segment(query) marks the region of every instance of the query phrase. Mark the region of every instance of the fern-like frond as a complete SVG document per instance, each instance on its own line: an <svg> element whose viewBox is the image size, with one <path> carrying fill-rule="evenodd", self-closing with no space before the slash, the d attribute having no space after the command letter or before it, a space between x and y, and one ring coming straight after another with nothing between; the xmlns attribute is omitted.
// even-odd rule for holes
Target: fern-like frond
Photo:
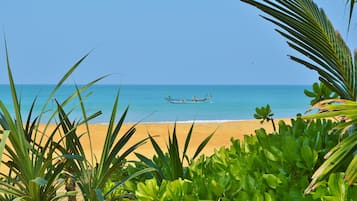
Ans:
<svg viewBox="0 0 357 201"><path fill-rule="evenodd" d="M270 16L263 16L263 18L271 22L279 27L276 31L288 40L288 45L303 56L290 56L291 59L317 72L321 81L327 86L338 94L342 98L350 100L356 100L357 96L357 85L356 81L357 77L356 71L356 66L350 50L339 33L335 31L334 27L322 9L319 9L317 5L311 0L266 0L262 1L252 0L241 0L256 7Z"/></svg>

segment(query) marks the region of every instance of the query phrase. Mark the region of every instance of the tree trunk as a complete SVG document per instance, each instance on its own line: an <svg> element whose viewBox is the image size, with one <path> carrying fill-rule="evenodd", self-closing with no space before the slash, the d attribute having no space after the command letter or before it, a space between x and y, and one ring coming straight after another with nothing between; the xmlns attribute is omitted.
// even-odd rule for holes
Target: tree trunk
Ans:
<svg viewBox="0 0 357 201"><path fill-rule="evenodd" d="M275 124L274 119L271 119L274 131L276 132L276 128Z"/></svg>

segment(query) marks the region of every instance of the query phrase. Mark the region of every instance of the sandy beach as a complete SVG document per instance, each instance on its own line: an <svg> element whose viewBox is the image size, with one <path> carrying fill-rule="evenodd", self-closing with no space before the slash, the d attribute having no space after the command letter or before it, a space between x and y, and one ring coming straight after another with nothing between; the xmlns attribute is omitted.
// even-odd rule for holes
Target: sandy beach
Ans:
<svg viewBox="0 0 357 201"><path fill-rule="evenodd" d="M239 121L212 122L195 122L188 152L189 157L192 157L198 146L208 135L214 133L213 137L201 153L207 156L212 155L216 149L218 149L223 146L230 146L230 138L243 139L244 135L254 135L255 129L264 128L269 132L273 131L271 122L264 122L262 125L259 120L243 120ZM167 144L169 134L171 135L174 127L174 123L141 123L136 125L136 132L127 145L120 153L122 153L130 146L143 139L147 138L149 134L155 137L155 139L163 150L166 151L166 142ZM91 135L91 142L96 159L99 160L100 158L108 126L107 124L90 124L89 128ZM182 152L186 137L193 123L176 123L176 131L180 148L180 152ZM155 153L149 140L135 151L151 158ZM83 135L81 139L82 144L87 154L90 153L90 145L88 135ZM134 125L126 122L123 126L119 135L122 136L124 132ZM77 134L80 135L86 133L86 127L82 126L77 129ZM132 154L126 158L130 160L137 160L136 155ZM47 128L47 132L52 131L55 127L55 125L51 125ZM276 123L280 120L288 121L290 119L275 119ZM39 129L42 133L44 125L40 125ZM5 171L5 166L1 166L0 171ZM87 155L88 160L91 156Z"/></svg>
<svg viewBox="0 0 357 201"><path fill-rule="evenodd" d="M214 122L203 123L199 122L195 123L188 153L191 157L199 145L208 135L214 133L214 135L203 151L204 155L211 155L215 149L218 149L223 146L230 146L230 138L243 139L244 135L252 135L256 129L263 127L269 132L273 131L271 122L266 122L262 124L257 120L244 120L240 121ZM174 123L141 123L136 126L137 130L130 141L129 146L150 135L155 136L156 141L157 141L162 149L166 150L166 144L168 140L169 133L171 134L174 127ZM94 152L97 158L99 158L101 153L107 129L107 125L103 124L91 124L90 129L92 140L92 144ZM192 123L177 123L176 131L181 150L185 142L185 139ZM140 147L135 151L149 157L153 155L154 151L150 142L148 142ZM82 143L86 150L89 150L90 144L87 136L83 136ZM124 124L121 134L130 128L134 124ZM130 155L129 159L136 159L135 155ZM84 132L83 127L78 132ZM280 120L276 120L277 123Z"/></svg>

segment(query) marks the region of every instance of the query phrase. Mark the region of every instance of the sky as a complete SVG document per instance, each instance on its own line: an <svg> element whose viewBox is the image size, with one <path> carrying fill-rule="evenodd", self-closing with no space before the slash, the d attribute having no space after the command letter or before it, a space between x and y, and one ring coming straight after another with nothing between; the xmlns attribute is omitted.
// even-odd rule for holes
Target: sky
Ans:
<svg viewBox="0 0 357 201"><path fill-rule="evenodd" d="M16 84L55 84L73 64L89 52L90 54L67 82L71 83L84 84L101 76L111 74L100 84L212 84L233 85L272 84L310 85L317 80L317 74L290 60L287 54L298 55L287 46L285 40L274 30L275 26L259 17L262 12L238 0L108 0L104 1L86 0L37 1L0 0L0 23L7 42L10 62ZM351 30L347 35L348 11L344 5L345 1L327 0L314 1L324 8L333 23L346 39L352 49L357 48L357 17L352 21ZM4 41L1 37L0 42L0 83L7 83Z"/></svg>

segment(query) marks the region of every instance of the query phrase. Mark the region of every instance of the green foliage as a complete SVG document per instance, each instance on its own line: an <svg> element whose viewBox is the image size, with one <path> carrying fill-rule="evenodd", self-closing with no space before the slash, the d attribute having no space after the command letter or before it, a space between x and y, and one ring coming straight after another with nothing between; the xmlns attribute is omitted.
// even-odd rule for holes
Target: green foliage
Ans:
<svg viewBox="0 0 357 201"><path fill-rule="evenodd" d="M319 102L323 100L332 99L334 99L338 97L338 95L331 90L322 83L317 83L315 82L312 86L312 91L307 90L305 89L304 91L305 95L313 99L310 102L311 105L314 105Z"/></svg>
<svg viewBox="0 0 357 201"><path fill-rule="evenodd" d="M357 1L357 0L347 0L346 3L349 4L350 9L349 14L349 23L348 21L349 26L350 26L353 13L353 9L355 4Z"/></svg>
<svg viewBox="0 0 357 201"><path fill-rule="evenodd" d="M254 114L254 118L262 121L260 122L263 123L265 121L269 122L270 120L272 123L272 125L275 132L276 130L276 128L273 117L275 115L272 112L269 104L267 104L264 108L264 106L259 108L258 106L256 109L256 113Z"/></svg>
<svg viewBox="0 0 357 201"><path fill-rule="evenodd" d="M212 137L213 133L206 137L200 144L197 148L192 159L187 155L187 151L190 145L190 142L193 132L194 123L191 127L186 136L184 148L182 153L180 153L176 130L176 123L173 130L172 136L169 136L169 141L167 145L167 152L165 153L160 147L154 138L155 137L149 136L149 137L156 154L154 155L152 160L141 154L137 153L136 152L136 156L147 166L155 169L157 171L152 173L155 178L157 178L160 184L162 180L175 180L179 178L183 179L188 178L187 169L184 164L186 159L188 166L198 156L207 144ZM137 165L140 166L140 164Z"/></svg>
<svg viewBox="0 0 357 201"><path fill-rule="evenodd" d="M299 58L294 56L290 56L291 59L317 72L321 82L343 99L347 100L356 101L357 97L357 52L355 49L353 57L351 51L339 33L335 29L323 10L318 8L314 1L310 0L275 1L269 0L265 1L251 0L241 0L256 7L271 17L262 17L281 28L277 32L287 39L289 46L301 54L304 58ZM307 193L311 191L319 180L323 179L331 172L349 162L346 172L345 178L349 184L357 183L357 158L355 154L357 144L355 128L352 128L353 133L347 138L343 140L328 153L326 162L321 165L312 176L312 181L305 192ZM333 105L326 109L320 111L325 112L314 116L320 118L326 117L349 116L351 120L349 123L342 123L340 127L354 122L354 126L357 120L355 111L348 111L354 104L350 104L344 109L340 110L337 105ZM350 15L349 20L351 20L355 0L348 0L350 7ZM326 107L319 103L318 108Z"/></svg>
<svg viewBox="0 0 357 201"><path fill-rule="evenodd" d="M334 174L330 174L328 181L321 181L317 184L318 188L317 187L316 191L311 193L314 199L324 200L329 201L356 201L357 199L357 187L356 185L352 186L350 186L344 181L344 177L343 173L332 173Z"/></svg>
<svg viewBox="0 0 357 201"><path fill-rule="evenodd" d="M1 150L2 164L8 168L9 174L1 173L4 180L0 181L0 191L5 197L9 197L20 200L44 200L59 200L60 198L75 194L75 192L70 192L58 193L58 190L63 187L64 181L61 177L65 174L64 169L70 160L64 155L59 155L56 153L57 149L56 144L53 139L54 135L58 131L58 127L51 131L47 131L49 123L45 124L45 131L38 130L41 118L47 109L47 106L55 94L62 84L84 59L86 56L79 60L62 78L50 94L47 101L43 106L42 112L33 119L32 113L36 102L34 101L28 113L26 122L22 119L21 108L8 57L7 47L5 45L6 53L6 58L8 75L14 110L14 118L8 109L0 99L0 132L2 136L0 146ZM71 95L62 105L62 107L66 106L75 96ZM57 113L56 109L48 120L50 122ZM83 90L94 83L90 83L79 90ZM6 161L4 161L4 154L6 157Z"/></svg>
<svg viewBox="0 0 357 201"><path fill-rule="evenodd" d="M116 124L115 121L118 104L118 94L115 100L112 112L100 161L94 161L95 156L91 147L89 158L87 157L80 141L80 137L87 136L91 140L88 122L102 113L97 112L88 116L84 104L83 92L95 83L105 77L104 76L81 87L76 87L76 91L61 103L57 102L57 109L51 112L43 130L39 130L41 119L48 109L47 105L53 100L57 90L86 57L81 58L62 78L50 94L40 113L33 119L32 113L36 102L34 100L25 123L22 118L18 96L12 75L7 50L6 52L8 75L13 103L15 119L0 99L0 132L1 136L0 147L0 154L2 162L9 170L9 174L1 173L3 180L0 180L0 200L8 200L47 201L58 200L64 197L75 199L76 192L75 185L77 184L84 200L106 200L114 190L127 181L138 176L154 170L150 168L145 168L123 177L108 189L106 185L110 178L124 167L126 157L148 139L143 139L124 149L125 146L135 133L135 125L127 130L123 135L119 137L128 109L128 107ZM79 105L83 115L83 120L76 122L71 122L68 116L73 109L66 113L64 109L76 97L79 101ZM77 134L77 128L82 125L86 127L86 133ZM49 126L54 120L57 124L54 129L50 131ZM55 135L60 135L59 139L55 141ZM66 191L60 190L65 186Z"/></svg>
<svg viewBox="0 0 357 201"><path fill-rule="evenodd" d="M189 180L183 180L180 178L173 181L164 180L159 187L155 179L149 179L139 183L137 189L135 193L137 199L141 201L175 201L179 200L184 201L191 201L198 200L192 193L193 189L192 184Z"/></svg>
<svg viewBox="0 0 357 201"><path fill-rule="evenodd" d="M324 161L323 157L336 143L339 136L339 131L329 133L335 125L332 121L320 120L309 122L299 119L293 120L289 126L283 122L279 122L279 132L269 134L263 129L257 130L255 136L246 136L242 142L234 139L231 140L232 144L229 148L222 147L209 157L202 156L191 163L189 167L190 181L187 185L192 187L183 193L184 195L191 196L192 200L309 200L313 200L312 195L304 195L304 190L309 182L309 178L316 166L320 165ZM141 183L137 185L136 193L138 200L160 200L162 195L171 190L153 179ZM186 188L179 187L181 190Z"/></svg>
<svg viewBox="0 0 357 201"><path fill-rule="evenodd" d="M335 171L339 167L343 164L347 163L347 165L344 170L345 170L345 178L350 185L357 183L357 156L355 153L357 149L357 131L355 128L357 121L356 115L357 113L357 103L353 101L350 101L338 99L323 101L311 108L311 110L317 108L322 113L308 115L303 118L329 118L333 117L338 119L342 119L342 122L334 129L339 129L344 131L348 131L348 136L339 142L336 146L332 148L326 156L326 160L315 172L312 177L312 181L306 191L307 192L314 188L314 187L318 181L325 178L329 174Z"/></svg>
<svg viewBox="0 0 357 201"><path fill-rule="evenodd" d="M112 192L126 181L145 173L152 171L154 170L150 168L143 169L125 177L118 181L109 189L105 193L103 190L107 186L107 182L111 179L113 175L118 175L118 171L122 169L125 162L125 158L137 148L144 143L147 139L143 139L124 150L123 149L128 142L135 133L136 130L134 125L130 128L119 138L119 132L120 132L129 108L126 109L117 123L115 123L115 119L118 105L118 94L114 103L111 117L106 135L104 146L100 157L100 161L95 163L88 161L80 140L80 136L75 132L79 124L72 123L63 109L59 105L59 119L62 119L60 125L64 133L66 133L66 149L62 148L60 150L62 154L69 154L78 158L78 159L69 164L73 175L83 196L83 199L92 201L99 200L103 200L110 196ZM81 104L85 124L87 129L86 133L89 137L91 134L88 128L88 121L93 116L87 117L82 99L80 94L78 94ZM119 154L120 150L124 152L120 156ZM95 153L91 152L92 156Z"/></svg>

